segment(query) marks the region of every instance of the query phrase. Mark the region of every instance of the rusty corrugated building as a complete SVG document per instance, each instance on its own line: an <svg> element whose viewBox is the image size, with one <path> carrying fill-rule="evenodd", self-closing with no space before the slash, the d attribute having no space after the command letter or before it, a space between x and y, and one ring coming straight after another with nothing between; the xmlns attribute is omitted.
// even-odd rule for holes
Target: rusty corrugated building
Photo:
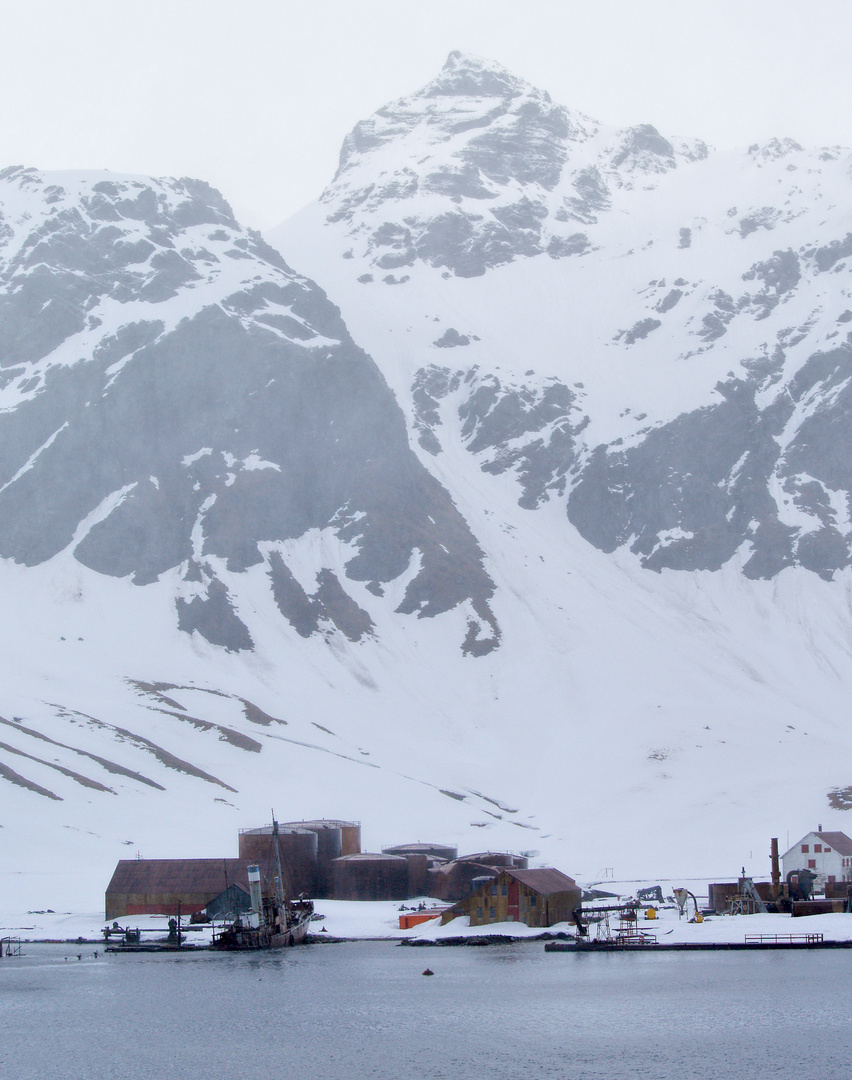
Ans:
<svg viewBox="0 0 852 1080"><path fill-rule="evenodd" d="M247 861L217 858L213 859L139 859L119 861L105 893L105 914L107 921L141 914L188 915L203 910L207 904L234 883L248 893Z"/></svg>
<svg viewBox="0 0 852 1080"><path fill-rule="evenodd" d="M572 911L581 904L581 890L573 879L553 868L530 869L512 869L506 868L489 881L481 883L443 915L443 924L460 915L469 915L471 926L503 922L521 922L534 927L545 927L570 920Z"/></svg>

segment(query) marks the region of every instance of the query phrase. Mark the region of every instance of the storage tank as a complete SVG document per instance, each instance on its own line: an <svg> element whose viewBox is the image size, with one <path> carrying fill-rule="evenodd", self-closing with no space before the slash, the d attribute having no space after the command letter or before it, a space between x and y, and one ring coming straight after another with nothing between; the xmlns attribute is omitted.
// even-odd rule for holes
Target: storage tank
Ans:
<svg viewBox="0 0 852 1080"><path fill-rule="evenodd" d="M342 846L342 855L349 855L361 853L361 827L360 822L341 822Z"/></svg>
<svg viewBox="0 0 852 1080"><path fill-rule="evenodd" d="M332 862L343 854L343 822L322 819L310 821L290 822L286 826L313 832L317 838L317 867L315 896L321 898L330 898L333 881Z"/></svg>
<svg viewBox="0 0 852 1080"><path fill-rule="evenodd" d="M503 868L528 869L528 858L508 852L484 852L476 854L461 856L459 861L474 862L484 865Z"/></svg>
<svg viewBox="0 0 852 1080"><path fill-rule="evenodd" d="M279 825L279 850L286 891L295 897L302 893L310 897L317 896L318 846L317 834L311 830ZM242 829L239 833L239 859L258 863L261 867L264 880L271 880L274 872L274 852L272 838L272 825L254 829Z"/></svg>
<svg viewBox="0 0 852 1080"><path fill-rule="evenodd" d="M403 900L408 898L408 882L409 878L408 863L404 857L374 853L361 853L356 855L342 856L334 860L332 898L339 900Z"/></svg>
<svg viewBox="0 0 852 1080"><path fill-rule="evenodd" d="M456 860L428 870L427 887L429 895L438 899L455 903L471 892L473 880L483 877L496 877L499 872L498 868L467 860Z"/></svg>
<svg viewBox="0 0 852 1080"><path fill-rule="evenodd" d="M408 898L428 895L427 883L430 860L427 854L405 854L404 857L408 865Z"/></svg>
<svg viewBox="0 0 852 1080"><path fill-rule="evenodd" d="M417 842L382 848L383 854L395 855L422 854L446 861L451 861L456 859L458 855L458 849L452 846L430 843Z"/></svg>

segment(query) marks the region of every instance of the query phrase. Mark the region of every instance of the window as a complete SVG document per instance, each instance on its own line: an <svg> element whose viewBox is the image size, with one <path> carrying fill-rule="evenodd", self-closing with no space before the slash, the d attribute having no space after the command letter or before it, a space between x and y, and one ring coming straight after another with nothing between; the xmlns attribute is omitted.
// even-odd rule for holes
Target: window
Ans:
<svg viewBox="0 0 852 1080"><path fill-rule="evenodd" d="M504 882L501 887L501 894L506 897L508 890L507 885L508 884Z"/></svg>
<svg viewBox="0 0 852 1080"><path fill-rule="evenodd" d="M827 846L826 845L823 849L824 854L825 853L829 853L831 852L831 848Z"/></svg>
<svg viewBox="0 0 852 1080"><path fill-rule="evenodd" d="M821 853L822 851L822 845L820 844L814 844L814 853Z"/></svg>
<svg viewBox="0 0 852 1080"><path fill-rule="evenodd" d="M531 906L536 906L537 902L537 896L533 894L529 898L529 902Z"/></svg>
<svg viewBox="0 0 852 1080"><path fill-rule="evenodd" d="M814 859L810 859L809 861L808 859L808 868L811 869L816 869L816 862Z"/></svg>
<svg viewBox="0 0 852 1080"><path fill-rule="evenodd" d="M496 884L492 884L491 887L491 895L496 897L497 893L497 888Z"/></svg>
<svg viewBox="0 0 852 1080"><path fill-rule="evenodd" d="M802 853L808 853L809 851L809 845L805 844L801 844L801 849Z"/></svg>
<svg viewBox="0 0 852 1080"><path fill-rule="evenodd" d="M489 910L489 916L491 920L495 920L496 916L495 909L492 905Z"/></svg>
<svg viewBox="0 0 852 1080"><path fill-rule="evenodd" d="M482 919L483 915L483 907L479 906L476 910L476 916L478 919Z"/></svg>

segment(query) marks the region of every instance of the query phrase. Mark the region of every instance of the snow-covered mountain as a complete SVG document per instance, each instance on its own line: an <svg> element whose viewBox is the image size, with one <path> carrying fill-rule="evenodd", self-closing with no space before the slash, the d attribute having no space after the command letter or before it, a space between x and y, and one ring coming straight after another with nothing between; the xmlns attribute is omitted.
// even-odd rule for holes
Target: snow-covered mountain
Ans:
<svg viewBox="0 0 852 1080"><path fill-rule="evenodd" d="M845 691L850 670L850 288L852 155L836 148L810 152L786 140L726 155L648 126L618 132L564 108L499 66L452 53L438 79L359 124L344 142L339 170L321 199L264 239L237 223L224 199L202 182L6 169L0 177L0 586L7 605L0 646L6 669L0 705L0 836L6 888L31 907L98 899L117 857L234 854L237 827L306 815L361 819L368 847L430 836L470 849L519 848L578 877L736 872L744 862L763 873L767 837L842 818L852 801Z"/></svg>
<svg viewBox="0 0 852 1080"><path fill-rule="evenodd" d="M615 132L566 109L497 66L452 54L437 80L358 125L344 143L339 171L317 206L277 230L275 242L334 295L356 337L387 372L399 372L393 385L422 447L434 455L454 428L483 471L514 475L522 505L533 508L550 498L564 500L569 520L584 538L605 552L626 546L649 568L713 569L737 558L748 577L771 578L786 566L802 565L826 578L850 564L852 466L849 392L852 303L847 261L852 254L852 153L836 148L808 152L788 139L719 156L701 142L664 137L650 126Z"/></svg>

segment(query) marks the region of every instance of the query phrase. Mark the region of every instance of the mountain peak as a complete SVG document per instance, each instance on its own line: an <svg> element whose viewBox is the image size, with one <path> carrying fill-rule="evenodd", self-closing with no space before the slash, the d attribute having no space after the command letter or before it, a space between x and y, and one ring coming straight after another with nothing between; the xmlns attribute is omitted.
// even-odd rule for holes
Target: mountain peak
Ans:
<svg viewBox="0 0 852 1080"><path fill-rule="evenodd" d="M496 62L455 50L450 52L439 76L424 89L423 93L428 97L447 96L470 96L515 97L533 88Z"/></svg>

